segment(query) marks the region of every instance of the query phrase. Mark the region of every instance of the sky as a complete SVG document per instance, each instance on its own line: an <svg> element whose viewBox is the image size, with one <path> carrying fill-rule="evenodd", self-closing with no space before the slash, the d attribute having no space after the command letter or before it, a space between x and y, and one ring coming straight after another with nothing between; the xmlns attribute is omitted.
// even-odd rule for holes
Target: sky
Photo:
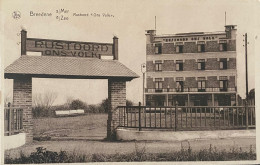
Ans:
<svg viewBox="0 0 260 165"><path fill-rule="evenodd" d="M260 2L252 0L144 0L112 0L108 1L102 0L72 0L74 1L62 0L53 1L51 0L40 1L14 0L1 0L1 19L2 23L1 34L1 63L2 69L11 64L12 62L20 57L20 38L19 34L22 28L27 29L27 38L39 38L80 41L113 43L112 37L116 35L119 39L119 61L141 76L127 83L127 99L136 103L142 100L142 81L141 64L145 62L145 51L146 45L145 34L145 30L151 29L155 29L155 15L156 17L156 26L157 34L169 34L189 32L203 32L224 31L225 19L225 11L226 13L226 24L237 25L237 63L238 73L237 80L238 92L243 98L245 95L245 55L243 44L243 34L248 33L248 39L249 90L256 87L256 80L255 69L256 53L259 49L255 46L257 41L259 44L259 22L257 17L260 13L259 7ZM69 98L80 99L90 104L95 104L100 102L107 97L107 80L77 80L55 79L33 79L33 94L49 92L57 93L57 98L54 104L62 104ZM2 80L2 86L5 97L11 97L12 93L12 80ZM60 21L56 19L56 10L63 9L69 10L68 16L69 20ZM30 16L30 12L39 12L52 13L53 17L44 17ZM73 13L101 14L101 17L74 17ZM12 18L13 11L20 11L22 17L17 20ZM115 16L113 17L102 17L103 12Z"/></svg>

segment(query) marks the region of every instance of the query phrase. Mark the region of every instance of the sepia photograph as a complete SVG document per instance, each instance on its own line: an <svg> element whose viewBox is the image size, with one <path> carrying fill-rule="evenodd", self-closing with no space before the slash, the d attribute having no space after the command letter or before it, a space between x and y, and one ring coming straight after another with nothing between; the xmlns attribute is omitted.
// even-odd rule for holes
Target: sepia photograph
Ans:
<svg viewBox="0 0 260 165"><path fill-rule="evenodd" d="M259 78L257 60L258 62L260 26L259 18L260 1L254 0L125 0L44 0L0 0L0 45L1 81L0 85L1 123L1 164L51 164L55 163L72 164L161 164L259 164L259 142L257 138L259 133L258 92Z"/></svg>

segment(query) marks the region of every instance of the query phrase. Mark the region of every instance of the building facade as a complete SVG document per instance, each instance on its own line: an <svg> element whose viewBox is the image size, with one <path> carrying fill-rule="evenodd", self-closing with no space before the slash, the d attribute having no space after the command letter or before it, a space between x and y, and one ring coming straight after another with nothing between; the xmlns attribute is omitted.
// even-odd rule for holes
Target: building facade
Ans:
<svg viewBox="0 0 260 165"><path fill-rule="evenodd" d="M205 32L181 33L170 35L156 35L156 30L146 30L146 81L145 94L146 105L157 106L173 106L176 102L181 106L230 106L236 104L237 85L236 82L237 78L236 55L236 25L227 25L224 32Z"/></svg>

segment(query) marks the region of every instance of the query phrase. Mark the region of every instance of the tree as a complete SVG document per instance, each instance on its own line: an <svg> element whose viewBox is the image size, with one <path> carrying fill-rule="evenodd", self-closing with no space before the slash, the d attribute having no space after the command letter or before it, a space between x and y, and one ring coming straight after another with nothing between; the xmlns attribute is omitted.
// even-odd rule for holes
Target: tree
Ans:
<svg viewBox="0 0 260 165"><path fill-rule="evenodd" d="M253 89L255 88L251 89L248 95L248 98L247 98L249 106L250 105L255 105L255 89Z"/></svg>
<svg viewBox="0 0 260 165"><path fill-rule="evenodd" d="M34 95L33 96L33 106L36 107L43 107L47 109L49 109L53 104L57 97L57 93L52 92L48 91L42 94L40 93L38 93Z"/></svg>
<svg viewBox="0 0 260 165"><path fill-rule="evenodd" d="M100 104L100 108L102 112L108 112L109 106L109 101L107 97L106 99L102 100L102 103Z"/></svg>
<svg viewBox="0 0 260 165"><path fill-rule="evenodd" d="M126 100L126 106L133 106L135 104L130 100Z"/></svg>
<svg viewBox="0 0 260 165"><path fill-rule="evenodd" d="M108 112L109 108L109 101L107 97L106 99L102 100L102 103L100 105L101 111L104 112ZM132 101L128 100L126 100L126 106L133 106L134 104Z"/></svg>
<svg viewBox="0 0 260 165"><path fill-rule="evenodd" d="M255 88L251 89L248 95L248 99L255 99L255 89L253 89Z"/></svg>
<svg viewBox="0 0 260 165"><path fill-rule="evenodd" d="M75 109L85 109L86 107L86 103L85 103L82 101L78 99L74 100L73 100L70 105L70 108Z"/></svg>
<svg viewBox="0 0 260 165"><path fill-rule="evenodd" d="M57 97L57 94L53 92L49 91L48 91L44 93L43 94L39 93L34 94L33 97L32 101L33 107L32 112L34 117L48 117L52 115L51 106L52 108L53 104Z"/></svg>
<svg viewBox="0 0 260 165"><path fill-rule="evenodd" d="M72 102L74 99L73 97L69 96L68 95L66 101L64 105L66 108L70 108L70 106Z"/></svg>

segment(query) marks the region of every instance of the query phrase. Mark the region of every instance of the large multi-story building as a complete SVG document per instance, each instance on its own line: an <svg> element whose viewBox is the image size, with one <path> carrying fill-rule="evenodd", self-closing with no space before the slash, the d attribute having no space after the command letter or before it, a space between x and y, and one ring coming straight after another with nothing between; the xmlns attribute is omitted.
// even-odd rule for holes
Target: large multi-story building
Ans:
<svg viewBox="0 0 260 165"><path fill-rule="evenodd" d="M156 35L156 30L146 30L146 82L145 95L146 105L159 106L170 106L175 105L176 100L180 106L228 106L236 104L236 99L237 87L236 82L237 78L236 59L236 25L225 25L225 31L219 32L205 32L181 33L170 35Z"/></svg>

